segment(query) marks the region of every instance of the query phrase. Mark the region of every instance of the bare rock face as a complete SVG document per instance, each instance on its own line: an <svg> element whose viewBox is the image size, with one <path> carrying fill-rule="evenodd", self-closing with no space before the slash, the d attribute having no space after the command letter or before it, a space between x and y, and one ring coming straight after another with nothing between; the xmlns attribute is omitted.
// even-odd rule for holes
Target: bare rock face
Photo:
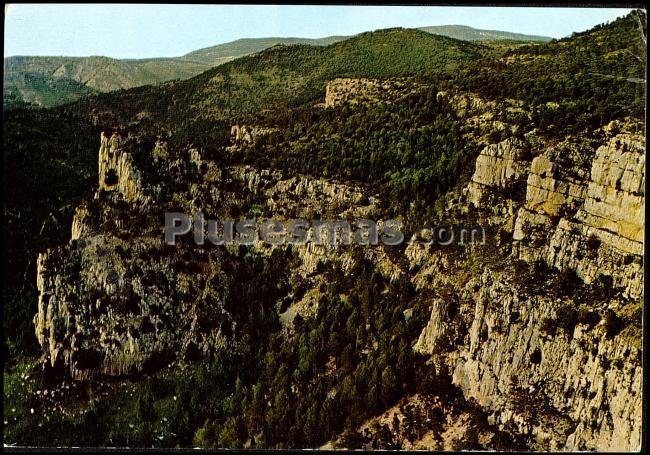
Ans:
<svg viewBox="0 0 650 455"><path fill-rule="evenodd" d="M150 150L115 136L101 135L99 188L94 197L78 206L73 217L71 239L68 244L41 254L38 260L38 312L34 319L37 337L45 363L78 380L109 376L138 375L175 362L200 358L222 349L235 349L237 345L237 324L226 306L246 304L232 301L231 294L238 294L236 286L251 286L247 281L238 281L237 270L242 266L237 247L200 247L194 244L194 232L190 233L180 245L165 245L162 231L165 212L182 212L189 215L202 211L208 219L233 219L274 215L286 219L301 217L307 220L326 218L363 217L374 211L378 203L375 197L367 197L355 186L302 176L285 177L279 172L243 166L221 168L196 148L174 154L160 141ZM312 318L320 287L327 280L319 269L323 263L333 263L347 271L356 260L350 247L339 245L269 245L259 241L251 245L251 254L269 258L279 249L282 257L295 257L295 267L287 268L307 291L303 300L284 312L283 322L288 326L297 313ZM389 280L399 275L400 270L380 248L363 252ZM113 169L118 181L106 179ZM314 238L314 227L307 230L309 238ZM275 264L282 269L286 264Z"/></svg>
<svg viewBox="0 0 650 455"><path fill-rule="evenodd" d="M235 124L231 126L230 133L230 140L233 145L249 145L257 143L266 138L275 136L281 133L281 129L254 125L255 126Z"/></svg>
<svg viewBox="0 0 650 455"><path fill-rule="evenodd" d="M140 173L133 161L132 154L122 148L123 139L119 135L114 134L109 137L102 133L99 155L99 190L110 191L116 191L122 194L126 201L133 201L140 197L142 186Z"/></svg>
<svg viewBox="0 0 650 455"><path fill-rule="evenodd" d="M214 351L223 342L220 331L229 321L221 305L221 291L218 286L219 262L213 257L203 257L206 275L195 273L184 264L182 258L172 252L166 252L160 238L139 239L135 241L125 241L109 235L82 238L67 246L40 255L38 261L38 280L39 298L38 313L35 318L36 333L47 360L52 367L63 367L74 379L88 379L102 375L109 376L124 375L154 369L174 360L180 355L191 355L190 348L202 352ZM221 323L209 327L201 326L200 319L207 311L215 321L221 318Z"/></svg>
<svg viewBox="0 0 650 455"><path fill-rule="evenodd" d="M600 130L601 137L590 144L572 140L557 144L531 143L533 159L517 151L527 149L514 139L487 146L478 157L474 174L465 192L467 199L489 221L512 233L512 242L501 245L510 252L502 264L468 280L466 270L472 264L445 260L445 253L412 244L407 250L407 257L417 272L412 281L421 289L433 289L438 297L431 301L431 316L414 348L452 371L454 383L489 412L494 423L502 427L515 426L520 433L529 435L537 448L556 450L636 450L640 447L642 391L641 342L641 314L643 291L644 162L644 136L630 132L635 125L617 125L616 129L609 125ZM551 272L529 275L516 264L518 259L524 260L528 268L550 267ZM573 286L591 290L587 296L576 290L557 293L554 287ZM526 196L512 191L514 185L521 184ZM500 216L506 204L515 216Z"/></svg>
<svg viewBox="0 0 650 455"><path fill-rule="evenodd" d="M626 134L620 134L611 138L608 143L597 150L591 171L591 178L587 191L584 210L578 213L577 217L585 224L598 229L613 232L624 238L634 242L643 242L644 208L645 161L644 138L638 135Z"/></svg>
<svg viewBox="0 0 650 455"><path fill-rule="evenodd" d="M76 208L73 216L71 232L71 240L75 240L89 233L88 227L91 222L91 215L88 209L87 205L81 205Z"/></svg>
<svg viewBox="0 0 650 455"><path fill-rule="evenodd" d="M482 205L485 189L493 193L497 188L505 193L513 193L528 173L530 162L528 158L530 145L519 139L509 138L504 141L486 146L481 152L476 161L476 167L472 180L467 189L470 202L477 206Z"/></svg>
<svg viewBox="0 0 650 455"><path fill-rule="evenodd" d="M414 351L426 354L432 354L437 350L441 341L445 335L447 328L447 324L445 320L445 303L440 299L435 299L431 304L431 313L430 318L426 326L420 335L417 342L414 346Z"/></svg>
<svg viewBox="0 0 650 455"><path fill-rule="evenodd" d="M34 319L37 337L46 363L75 379L88 379L100 376L121 376L153 370L179 359L196 357L220 348L224 343L223 330L231 334L233 323L223 308L223 281L229 278L221 269L222 261L218 251L209 252L169 247L163 243L162 230L163 211L191 208L193 199L188 188L174 198L174 189L160 184L158 178L168 182L191 179L199 174L196 151L183 157L172 156L161 141L151 150L145 150L115 135L108 137L102 133L99 154L99 186L94 198L83 203L77 208L73 217L71 239L68 244L39 255L37 266L38 312Z"/></svg>
<svg viewBox="0 0 650 455"><path fill-rule="evenodd" d="M643 248L645 160L643 135L626 132L613 134L608 127L602 129L603 138L595 151L584 145L567 142L541 149L531 161L531 144L525 141L511 138L485 147L477 158L474 175L466 190L468 202L489 215L488 222L500 224L513 234L513 250L515 255L529 262L542 260L559 270L574 269L585 282L590 283L602 276L612 278L613 285L624 289L626 295L635 298L642 295L642 260Z"/></svg>
<svg viewBox="0 0 650 455"><path fill-rule="evenodd" d="M324 102L324 107L333 107L344 104L350 104L369 103L381 101L384 102L389 102L407 95L417 89L418 85L411 80L405 80L396 78L390 79L346 78L337 78L326 84L326 92Z"/></svg>
<svg viewBox="0 0 650 455"><path fill-rule="evenodd" d="M457 359L451 360L454 382L486 408L494 410L494 419L503 423L510 421L517 423L523 433L532 432L540 445L550 444L548 448L576 450L595 448L602 450L632 450L638 447L640 439L642 373L638 337L621 335L613 339L608 339L602 322L593 327L579 323L567 333L556 333L554 337L544 331L557 321L557 304L547 297L528 298L497 274L486 272L478 281L467 286L464 297L475 302L468 343Z"/></svg>
<svg viewBox="0 0 650 455"><path fill-rule="evenodd" d="M536 157L531 166L527 184L526 203L519 211L513 235L518 256L529 261L541 259L560 270L567 269L575 270L582 279L589 283L603 275L611 278L614 286L623 288L626 294L632 297L640 297L642 293L643 270L642 265L643 248L645 160L643 136L628 133L622 133L608 138L595 152L588 168L567 168L553 161L548 154Z"/></svg>
<svg viewBox="0 0 650 455"><path fill-rule="evenodd" d="M529 435L534 448L556 450L634 450L639 448L641 431L642 378L640 321L642 302L618 297L610 298L597 291L590 297L556 295L550 290L534 291L529 280L536 280L512 265L499 272L487 268L480 276L464 281L469 264L462 262L442 264L438 253L432 253L429 260L419 256L424 265L414 279L423 288L435 289L440 297L432 301L430 318L413 349L430 356L437 366L451 371L453 382L460 387L466 398L474 398L491 416L491 422L502 428L517 428L517 433ZM629 321L618 326L612 322L619 316L633 315Z"/></svg>

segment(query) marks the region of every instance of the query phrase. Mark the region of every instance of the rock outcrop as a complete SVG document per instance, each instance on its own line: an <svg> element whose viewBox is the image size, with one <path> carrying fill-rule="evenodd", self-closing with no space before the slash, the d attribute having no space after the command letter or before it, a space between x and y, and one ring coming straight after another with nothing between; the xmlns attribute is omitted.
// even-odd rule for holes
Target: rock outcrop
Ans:
<svg viewBox="0 0 650 455"><path fill-rule="evenodd" d="M140 172L133 161L133 157L131 153L125 150L122 146L124 140L119 135L115 134L108 136L102 133L99 155L99 190L119 192L125 200L131 202L136 200L141 195L142 185Z"/></svg>
<svg viewBox="0 0 650 455"><path fill-rule="evenodd" d="M470 185L471 201L476 205L480 204L481 196L481 187L510 189L513 184L521 181L522 176L526 175L528 165L528 161L524 158L528 153L528 145L522 141L517 139L507 139L502 142L485 147L479 156L476 161L476 168Z"/></svg>
<svg viewBox="0 0 650 455"><path fill-rule="evenodd" d="M220 330L230 322L222 307L218 281L210 278L218 275L219 261L207 255L199 265L206 273L200 274L189 268L178 255L166 253L161 238L141 238L136 241L126 241L110 235L97 235L79 239L67 246L40 255L38 261L39 306L35 321L37 338L51 367L64 368L74 379L90 379L101 375L114 376L154 370L180 357L215 351L222 341ZM199 320L209 313L212 321L219 320L219 324L201 325Z"/></svg>
<svg viewBox="0 0 650 455"><path fill-rule="evenodd" d="M390 102L412 93L419 88L418 84L414 84L413 80L399 79L340 78L337 78L327 83L324 104L325 107L333 107L345 104L354 104L371 103L380 101L385 102Z"/></svg>
<svg viewBox="0 0 650 455"><path fill-rule="evenodd" d="M643 249L645 162L643 135L629 133L609 134L611 127L604 127L601 132L602 138L596 146L567 142L539 150L526 139L507 139L499 143L486 146L479 155L472 180L465 190L469 203L491 215L488 221L499 224L513 235L513 249L516 256L529 262L542 260L559 270L574 270L585 282L590 283L602 276L611 278L614 286L622 288L626 295L635 298L642 296L642 261Z"/></svg>
<svg viewBox="0 0 650 455"><path fill-rule="evenodd" d="M42 253L38 259L38 312L34 319L37 337L47 364L79 380L109 376L140 374L180 360L195 359L237 344L236 327L224 304L237 281L230 274L240 260L237 247L204 249L192 244L193 232L186 243L170 247L163 242L162 225L164 212L204 213L207 219L229 219L246 215L250 218L273 215L277 219L363 218L377 210L378 200L355 186L302 176L284 177L282 173L242 166L222 168L194 148L180 155L174 154L160 140L150 151L117 137L102 135L100 146L100 182L96 196L78 206L73 217L70 244ZM270 257L277 248L296 259L295 274L308 295L318 297L320 284L326 281L319 268L323 263L335 263L342 269L350 268L354 261L352 248L330 238L327 230L317 235L311 225L306 232L308 239L323 238L324 244L284 245L274 246L258 240L251 247L255 254ZM380 247L363 253L391 280L401 271ZM308 318L314 315L313 301L304 305L299 302L281 318L287 326L298 313ZM116 181L105 178L115 169ZM249 207L249 213L241 213L242 207Z"/></svg>
<svg viewBox="0 0 650 455"><path fill-rule="evenodd" d="M484 148L477 160L472 181L464 191L468 200L489 223L512 234L512 241L494 239L492 259L502 256L502 261L467 281L466 270L472 264L445 259L445 254L413 243L406 251L412 268L417 271L413 279L419 289L435 289L438 297L431 302L431 317L414 348L452 371L453 382L491 414L492 421L504 428L510 425L532 438L536 447L554 450L638 450L640 444L642 381L641 352L641 313L643 293L643 251L645 160L643 135L632 133L635 125L613 128L610 124L601 130L601 136L586 144L573 141L540 147L537 141L510 139ZM532 275L523 269L539 269L544 264L555 272ZM517 265L517 259L524 260L529 266Z"/></svg>
<svg viewBox="0 0 650 455"><path fill-rule="evenodd" d="M585 166L567 167L557 162L551 154L540 155L533 160L527 182L526 202L519 211L513 236L518 256L528 261L541 259L559 270L574 269L584 281L590 283L602 276L609 277L614 286L622 288L627 296L640 297L643 292L643 269L642 265L644 217L645 154L643 137L637 134L623 133L607 137L594 153L592 161Z"/></svg>
<svg viewBox="0 0 650 455"><path fill-rule="evenodd" d="M345 275L364 262L387 283L406 282L429 307L429 319L414 344L414 350L428 357L438 372L447 372L466 399L488 414L490 423L501 431L524 435L532 448L558 450L637 450L640 444L642 385L641 346L645 162L644 138L632 124L607 125L589 138L574 137L552 143L534 131L520 135L519 126L508 118L526 116L522 103L485 101L471 94L440 94L467 123L464 133L481 146L470 183L451 192L444 213L451 221L481 222L490 235L485 244L443 248L422 241L417 233L401 255L382 247L353 249L341 244L270 245L260 241L241 251L236 244L215 249L194 245L191 233L173 248L163 243L162 224L165 212L203 213L213 219L382 219L386 215L378 195L369 195L363 186L245 166L224 166L200 149L172 150L161 140L150 150L128 138L102 135L99 154L99 187L93 199L83 202L74 213L70 243L38 256L38 312L34 320L44 361L77 379L138 374L170 364L237 347L237 323L232 311L232 295L237 295L238 270L245 258L262 257L286 273L286 282L293 283L277 302L283 333L291 333L295 317L313 318L333 269ZM343 79L328 84L325 106L345 103L386 101L409 92L397 81ZM250 128L234 125L232 147L245 149L254 140Z"/></svg>
<svg viewBox="0 0 650 455"><path fill-rule="evenodd" d="M223 290L219 282L229 279L221 270L219 251L207 252L166 247L162 235L163 212L180 208L189 211L198 201L192 195L192 185L183 186L182 191L175 193L174 183L177 179L190 181L201 173L214 174L201 167L202 161L199 152L191 149L184 157L172 156L163 142L158 141L152 150L146 150L115 135L108 137L102 133L99 154L99 185L94 198L83 203L74 212L70 244L43 253L38 257L37 280L39 293L38 312L35 318L36 334L48 366L63 370L76 379L87 379L102 376L120 376L156 369L164 364L213 352L223 344L222 330L232 333L232 322L223 308Z"/></svg>
<svg viewBox="0 0 650 455"><path fill-rule="evenodd" d="M278 128L258 126L242 125L236 124L231 126L230 133L230 137L232 145L248 145L257 143L264 139L278 135L282 131Z"/></svg>

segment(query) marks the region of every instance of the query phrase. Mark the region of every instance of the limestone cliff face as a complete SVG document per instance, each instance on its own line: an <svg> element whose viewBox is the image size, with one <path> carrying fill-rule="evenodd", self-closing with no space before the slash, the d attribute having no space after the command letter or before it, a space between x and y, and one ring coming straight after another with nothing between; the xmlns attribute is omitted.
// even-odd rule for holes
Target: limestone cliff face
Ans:
<svg viewBox="0 0 650 455"><path fill-rule="evenodd" d="M83 202L74 213L70 244L40 254L38 261L38 312L34 319L37 337L48 366L64 370L71 377L80 380L105 376L121 376L155 370L163 364L206 356L220 349L233 349L237 344L237 328L224 306L236 278L227 273L238 260L237 248L198 248L192 244L193 232L186 245L168 246L163 243L162 226L165 211L180 211L191 215L201 210L208 219L232 219L273 215L277 219L364 218L377 209L377 197L367 197L355 186L302 176L285 177L280 173L243 166L222 168L203 157L200 150L191 149L179 156L172 154L162 142L150 150L127 145L117 136L102 135L100 143L100 174L99 189L93 199ZM307 290L305 298L283 313L281 319L287 326L296 315L313 316L320 285L327 281L319 267L328 262L346 270L355 262L353 250L341 245L268 245L260 241L251 246L254 253L267 257L279 248L296 259L292 272ZM380 248L363 252L389 278L401 272ZM308 238L315 239L314 227L307 229ZM115 169L115 182L104 177ZM241 207L250 207L251 212L242 214ZM321 233L323 240L330 240L326 231ZM141 169L137 163L151 163Z"/></svg>
<svg viewBox="0 0 650 455"><path fill-rule="evenodd" d="M91 223L91 215L88 209L87 205L81 205L76 208L73 216L71 232L71 240L75 240L85 235L89 234L89 227Z"/></svg>
<svg viewBox="0 0 650 455"><path fill-rule="evenodd" d="M102 376L119 376L157 369L164 364L213 352L223 344L222 330L232 331L231 321L222 306L223 296L220 281L228 278L221 272L219 254L192 253L193 263L189 265L182 248L168 250L162 239L162 213L172 207L154 198L160 195L161 185L152 183L152 175L170 182L179 177L189 177L195 174L197 155L190 152L181 159L170 155L162 142L149 151L126 145L122 137L101 135L100 141L98 190L93 199L86 201L77 208L73 217L71 239L68 244L41 254L38 259L37 280L39 293L38 312L34 319L37 337L46 363L76 379L87 379ZM152 162L147 175L137 162ZM187 193L183 199L187 207L191 206L192 197ZM212 322L205 324L207 314Z"/></svg>
<svg viewBox="0 0 650 455"><path fill-rule="evenodd" d="M468 200L488 222L512 234L512 241L491 240L508 256L500 266L487 266L483 273L467 280L466 262L450 262L444 254L412 243L406 251L412 268L417 271L413 280L421 289L435 289L441 297L431 301L431 316L414 349L433 357L439 365L446 365L467 397L473 397L492 414L493 421L501 426L515 425L520 431L531 435L537 447L564 450L637 450L640 444L642 380L641 353L641 314L643 291L643 248L645 160L643 135L630 132L635 125L620 125L604 127L594 147L569 141L562 144L539 146L539 141L511 139L485 147L477 159L472 181L464 191ZM576 272L577 278L568 278L572 284L581 278L587 288L599 282L602 288L589 297L554 295L549 291L532 292L538 280L550 280L549 276L531 276L516 267L516 259L522 259L535 269L540 260L559 273ZM610 290L615 297L604 296Z"/></svg>
<svg viewBox="0 0 650 455"><path fill-rule="evenodd" d="M500 209L505 218L497 221L511 226L514 219L514 209L512 198L516 197L521 188L529 167L528 157L530 146L522 140L509 138L501 142L484 147L476 161L476 166L472 180L467 188L468 199L476 207L492 206L494 211Z"/></svg>
<svg viewBox="0 0 650 455"><path fill-rule="evenodd" d="M645 161L644 139L636 125L615 121L596 132L596 139L584 143L571 137L560 144L548 144L533 131L518 139L511 137L500 142L487 144L478 156L472 178L463 192L468 204L474 206L486 224L512 234L511 240L490 239L505 258L502 263L491 265L494 259L480 261L486 269L482 274L466 279L471 263L451 258L446 253L413 243L405 251L411 267L416 272L412 280L420 290L435 289L430 318L413 349L431 356L438 366L447 368L466 397L476 399L491 415L494 423L504 428L513 425L532 438L534 447L561 450L637 450L640 444L642 380L641 353L641 314L643 291L643 249ZM518 258L535 268L540 261L560 273L574 272L588 287L600 282L604 289L619 289L615 297L605 297L602 290L589 297L555 295L549 290L533 292L539 280L550 280L550 276L530 275L515 264ZM467 120L489 121L499 106L467 94L441 94ZM499 130L513 131L508 125L496 125Z"/></svg>
<svg viewBox="0 0 650 455"><path fill-rule="evenodd" d="M102 133L99 155L99 190L110 191L117 191L128 201L134 201L140 196L142 186L140 173L134 163L132 154L121 147L123 140L119 135L115 134L108 136Z"/></svg>
<svg viewBox="0 0 650 455"><path fill-rule="evenodd" d="M574 269L582 279L589 283L602 276L611 278L614 286L623 288L626 295L640 297L643 291L643 270L642 263L643 247L645 164L644 138L639 134L622 133L606 137L604 143L595 151L590 166L574 169L563 167L547 154L535 158L532 163L527 183L526 203L519 211L513 236L518 255L528 261L541 259L560 270Z"/></svg>
<svg viewBox="0 0 650 455"><path fill-rule="evenodd" d="M601 130L602 140L595 150L569 142L535 150L535 146L529 140L509 139L485 147L477 159L472 180L465 190L469 203L489 214L489 221L500 224L513 235L515 256L530 262L542 260L559 270L574 269L585 282L590 283L602 276L611 278L614 286L622 288L627 296L635 298L642 296L642 259L643 249L645 160L643 135L627 132L612 134L612 125Z"/></svg>
<svg viewBox="0 0 650 455"><path fill-rule="evenodd" d="M433 302L431 317L416 346L419 351L436 357L451 370L454 382L461 387L467 397L471 397L492 414L493 421L501 426L515 425L522 433L531 435L539 448L545 447L556 450L633 450L639 447L641 434L642 376L640 334L631 329L611 338L607 336L604 322L578 323L568 332L546 333L549 325L557 322L561 308L553 297L527 295L505 274L487 270L479 277L471 280L459 290L460 316L450 317L443 301ZM449 344L458 334L458 319L463 320L466 328L460 345ZM577 302L570 300L563 304L579 307ZM612 305L625 305L618 301ZM640 302L635 308L640 312Z"/></svg>
<svg viewBox="0 0 650 455"><path fill-rule="evenodd" d="M279 128L273 128L254 125L242 125L236 124L231 126L230 133L230 137L233 147L258 143L266 138L272 138L282 132Z"/></svg>
<svg viewBox="0 0 650 455"><path fill-rule="evenodd" d="M412 92L419 87L412 80L394 79L345 78L337 78L327 83L324 104L325 107L333 107L344 104L349 104L370 103L379 101L388 102L404 96Z"/></svg>
<svg viewBox="0 0 650 455"><path fill-rule="evenodd" d="M444 214L454 221L479 222L488 230L487 245L445 249L419 240L430 233L418 232L401 255L384 247L352 249L343 245L269 245L258 242L245 252L276 262L278 250L288 263L273 265L285 269L292 286L277 309L284 329L290 332L294 316L314 317L323 288L331 279L327 267L346 273L362 260L389 282L406 278L429 308L429 319L414 343L414 349L428 357L442 375L446 371L468 400L475 401L502 431L528 435L532 449L583 450L636 450L640 445L642 384L641 343L645 161L644 138L633 123L608 124L589 137L572 137L552 142L533 131L522 134L507 118L527 116L522 104L512 100L496 103L471 94L439 93L468 125L464 134L483 147L474 164L471 182L449 193ZM98 192L75 210L70 243L42 254L38 260L38 311L34 321L44 361L77 379L142 373L174 362L206 356L220 349L237 349L237 323L226 308L237 281L238 248L198 249L189 238L172 248L162 244L163 212L204 213L212 219L384 219L380 198L354 184L243 166L225 167L198 149L170 150L161 140L150 150L117 135L101 135ZM385 101L409 92L395 84L384 87L378 81L338 80L329 84L326 104ZM249 146L236 138L242 128L233 130L235 147Z"/></svg>
<svg viewBox="0 0 650 455"><path fill-rule="evenodd" d="M213 257L204 257L204 266L208 278L185 269L181 259L175 255L166 254L160 238L144 238L128 242L109 235L84 237L67 246L40 255L38 261L38 282L39 296L38 313L35 318L36 334L49 366L65 369L74 379L90 379L101 375L114 376L150 370L194 352L214 351L221 344L220 324L215 327L204 327L198 322L207 311L213 317L223 313L220 302L220 289L210 288L210 274L217 274L218 267ZM228 324L228 318L224 313L221 324ZM196 293L205 298L196 300Z"/></svg>

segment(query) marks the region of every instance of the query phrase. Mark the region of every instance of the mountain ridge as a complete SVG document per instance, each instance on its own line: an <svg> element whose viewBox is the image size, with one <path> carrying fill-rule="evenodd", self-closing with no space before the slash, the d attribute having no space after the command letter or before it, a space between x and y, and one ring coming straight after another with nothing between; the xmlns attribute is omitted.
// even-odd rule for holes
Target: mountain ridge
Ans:
<svg viewBox="0 0 650 455"><path fill-rule="evenodd" d="M533 35L489 29L480 29L465 25L459 24L449 24L451 25L428 26L418 28L431 34L438 34L454 38L471 41L494 40L533 41L534 42L544 42L553 41L552 37L537 35Z"/></svg>
<svg viewBox="0 0 650 455"><path fill-rule="evenodd" d="M85 95L159 83L177 79L187 79L211 68L240 57L258 52L278 44L292 45L299 44L325 46L349 39L354 36L335 35L319 38L281 37L255 38L242 38L229 42L198 49L176 57L158 57L139 59L124 59L102 56L71 57L63 56L10 56L4 58L4 77L3 104L5 109L35 105L43 107L49 107L73 101ZM425 32L469 41L510 39L519 41L544 42L551 38L497 31L477 29L467 26L450 25L415 28Z"/></svg>

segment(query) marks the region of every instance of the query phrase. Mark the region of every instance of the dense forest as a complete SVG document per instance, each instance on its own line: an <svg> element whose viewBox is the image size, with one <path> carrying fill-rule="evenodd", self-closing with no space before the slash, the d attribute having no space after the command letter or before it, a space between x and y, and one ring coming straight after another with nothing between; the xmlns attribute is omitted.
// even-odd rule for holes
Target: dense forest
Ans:
<svg viewBox="0 0 650 455"><path fill-rule="evenodd" d="M600 25L589 31L551 42L542 46L528 45L509 50L498 58L486 58L473 68L466 67L454 76L451 86L478 92L485 96L497 98L507 97L524 100L534 107L536 122L540 128L553 130L556 134L573 133L605 124L613 118L628 116L641 117L644 111L646 45L642 38L645 34L645 15L634 12L607 25Z"/></svg>

